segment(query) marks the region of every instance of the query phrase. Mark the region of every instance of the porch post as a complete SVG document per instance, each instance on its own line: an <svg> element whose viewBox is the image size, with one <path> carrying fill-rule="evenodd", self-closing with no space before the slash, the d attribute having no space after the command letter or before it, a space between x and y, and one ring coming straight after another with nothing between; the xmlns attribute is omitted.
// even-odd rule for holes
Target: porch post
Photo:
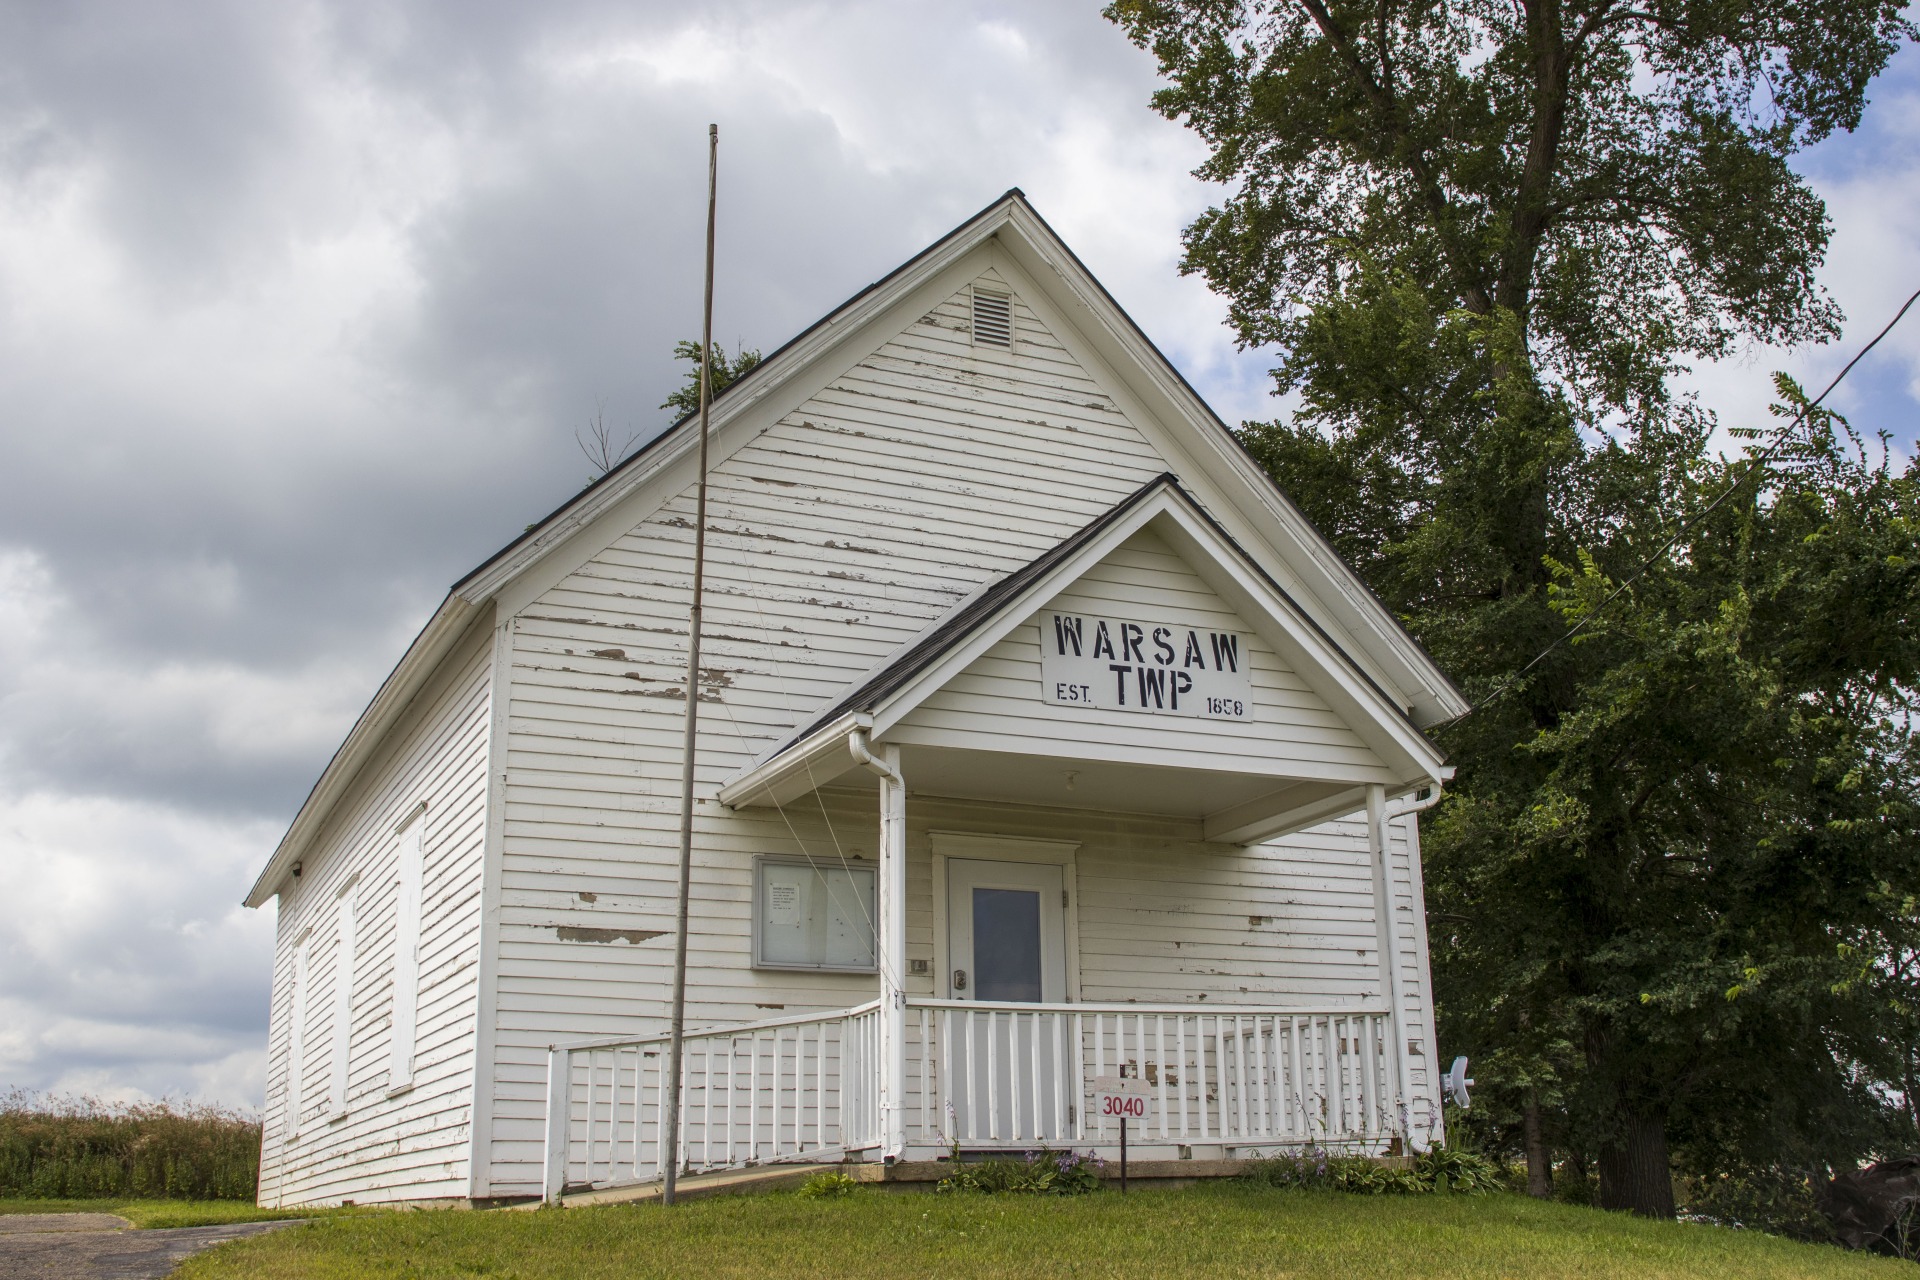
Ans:
<svg viewBox="0 0 1920 1280"><path fill-rule="evenodd" d="M1397 930L1394 925L1391 877L1391 846L1385 811L1385 787L1377 783L1367 786L1367 825L1376 912L1376 928L1382 990L1388 1004L1390 1094L1394 1111L1389 1120L1390 1125L1401 1120L1400 1111L1410 1102L1405 1095L1405 1037L1400 969L1397 956Z"/></svg>
<svg viewBox="0 0 1920 1280"><path fill-rule="evenodd" d="M879 750L886 771L879 773L880 827L880 866L878 900L881 992L881 1076L879 1092L883 1157L890 1160L903 1155L906 1137L906 1013L904 993L906 912L906 839L905 788L898 746L888 745Z"/></svg>

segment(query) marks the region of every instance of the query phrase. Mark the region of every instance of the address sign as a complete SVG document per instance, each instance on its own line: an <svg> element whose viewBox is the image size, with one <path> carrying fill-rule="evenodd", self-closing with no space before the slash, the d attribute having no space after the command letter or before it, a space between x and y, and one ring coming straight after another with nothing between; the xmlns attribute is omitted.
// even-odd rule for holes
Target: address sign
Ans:
<svg viewBox="0 0 1920 1280"><path fill-rule="evenodd" d="M1252 687L1248 668L1249 646L1244 635L1144 621L1055 612L1040 615L1044 700L1054 704L1226 720L1252 719Z"/></svg>

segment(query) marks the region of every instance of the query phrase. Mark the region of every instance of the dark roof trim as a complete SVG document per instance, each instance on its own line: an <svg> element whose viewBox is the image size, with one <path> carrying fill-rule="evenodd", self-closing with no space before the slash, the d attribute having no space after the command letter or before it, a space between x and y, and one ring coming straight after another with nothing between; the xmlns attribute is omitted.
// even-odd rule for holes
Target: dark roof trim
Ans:
<svg viewBox="0 0 1920 1280"><path fill-rule="evenodd" d="M1026 203L1023 190L1013 187L955 226L952 230L879 279L862 288L766 356L747 373L711 398L714 405L737 387L752 385L785 353L815 333L830 326L838 316L866 296L880 289L939 251L996 208L1014 199ZM641 463L665 443L697 422L697 410L675 421L616 466L568 498L453 584L449 592L456 592L531 539L586 496Z"/></svg>

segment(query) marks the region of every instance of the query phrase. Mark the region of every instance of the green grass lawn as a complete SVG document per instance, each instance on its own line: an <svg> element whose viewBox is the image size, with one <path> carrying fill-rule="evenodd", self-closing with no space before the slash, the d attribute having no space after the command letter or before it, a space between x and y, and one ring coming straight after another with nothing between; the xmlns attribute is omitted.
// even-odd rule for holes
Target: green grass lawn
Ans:
<svg viewBox="0 0 1920 1280"><path fill-rule="evenodd" d="M667 1210L653 1204L523 1212L358 1213L229 1245L191 1259L175 1275L182 1280L338 1280L397 1276L596 1280L603 1277L1051 1276L1132 1277L1461 1277L1819 1278L1911 1276L1913 1265L1719 1228L1647 1221L1512 1196L1355 1197L1332 1193L1262 1190L1215 1184L1174 1191L1108 1192L1077 1198L942 1196L866 1189L846 1199L804 1199L788 1194L716 1198Z"/></svg>
<svg viewBox="0 0 1920 1280"><path fill-rule="evenodd" d="M125 1218L138 1228L182 1227L319 1216L339 1211L263 1209L248 1201L131 1200L104 1197L95 1199L0 1199L0 1215L60 1213L109 1213Z"/></svg>

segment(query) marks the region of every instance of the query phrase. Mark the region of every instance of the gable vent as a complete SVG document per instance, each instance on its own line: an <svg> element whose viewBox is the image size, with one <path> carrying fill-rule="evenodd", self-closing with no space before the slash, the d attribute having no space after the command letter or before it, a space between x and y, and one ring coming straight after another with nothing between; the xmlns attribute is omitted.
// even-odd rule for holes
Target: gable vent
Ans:
<svg viewBox="0 0 1920 1280"><path fill-rule="evenodd" d="M1011 310L1011 300L1008 295L986 292L976 289L972 294L972 331L975 344L1011 349L1013 325Z"/></svg>

